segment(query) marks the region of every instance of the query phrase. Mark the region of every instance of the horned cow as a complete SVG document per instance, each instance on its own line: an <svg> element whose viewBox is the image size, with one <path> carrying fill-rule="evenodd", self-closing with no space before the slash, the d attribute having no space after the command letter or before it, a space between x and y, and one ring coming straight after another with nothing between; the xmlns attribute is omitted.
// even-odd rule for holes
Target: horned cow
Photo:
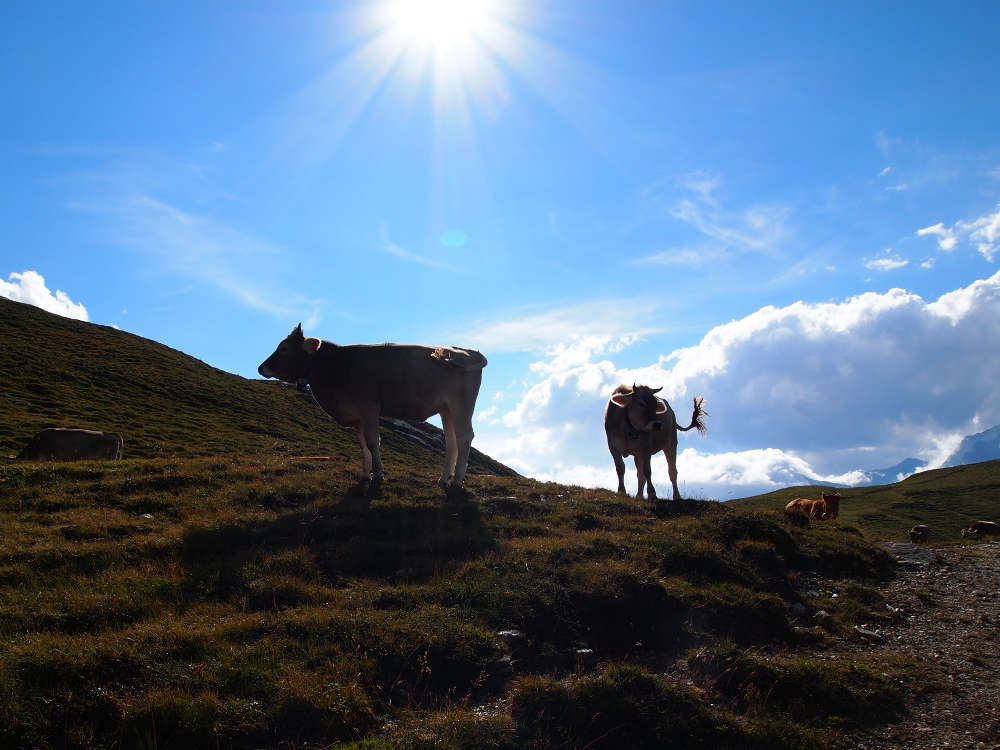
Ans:
<svg viewBox="0 0 1000 750"><path fill-rule="evenodd" d="M436 414L441 416L445 439L445 458L439 485L449 491L459 491L463 483L473 436L472 419L486 358L477 351L453 347L434 347L392 344L339 346L329 341L305 337L300 323L257 369L262 376L300 385L308 384L317 402L339 425L357 430L362 454L362 480L377 485L384 477L377 420L380 416L421 420Z"/></svg>
<svg viewBox="0 0 1000 750"><path fill-rule="evenodd" d="M18 459L41 461L97 460L117 460L121 458L123 445L123 438L116 433L80 429L58 428L46 428L35 435L18 455Z"/></svg>
<svg viewBox="0 0 1000 750"><path fill-rule="evenodd" d="M681 500L677 482L676 454L678 441L677 432L696 428L701 434L706 431L704 417L709 415L704 408L704 398L693 398L694 407L691 423L686 427L678 426L674 412L667 402L654 395L662 389L633 384L632 389L622 384L614 390L605 409L604 423L608 446L614 461L618 479L618 494L626 494L624 483L624 456L634 456L638 482L636 498L641 499L647 487L649 500L656 500L657 496L651 480L651 457L662 450L666 458L674 500Z"/></svg>

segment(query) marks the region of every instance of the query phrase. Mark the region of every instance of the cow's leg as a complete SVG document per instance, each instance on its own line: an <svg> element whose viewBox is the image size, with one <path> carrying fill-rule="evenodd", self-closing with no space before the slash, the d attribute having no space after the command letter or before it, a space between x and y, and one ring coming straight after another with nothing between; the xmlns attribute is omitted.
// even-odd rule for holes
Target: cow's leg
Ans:
<svg viewBox="0 0 1000 750"><path fill-rule="evenodd" d="M445 442L444 461L441 476L437 484L445 490L454 478L458 453L458 447L454 425L454 420L450 410L446 407L440 411Z"/></svg>
<svg viewBox="0 0 1000 750"><path fill-rule="evenodd" d="M647 453L643 459L643 471L646 477L647 489L647 498L651 501L657 500L656 492L651 480L651 456Z"/></svg>
<svg viewBox="0 0 1000 750"><path fill-rule="evenodd" d="M472 441L474 437L470 410L467 418L458 422L455 428L455 436L457 448L457 458L451 487L461 488L464 482Z"/></svg>
<svg viewBox="0 0 1000 750"><path fill-rule="evenodd" d="M364 419L358 428L363 458L363 471L362 482L370 479L376 483L382 482L383 476L383 470L380 452L380 439L378 429L378 419Z"/></svg>
<svg viewBox="0 0 1000 750"><path fill-rule="evenodd" d="M645 472L646 463L643 459L641 453L635 453L634 458L638 483L637 490L636 499L643 499L644 495L644 490L647 479Z"/></svg>
<svg viewBox="0 0 1000 750"><path fill-rule="evenodd" d="M677 483L677 473L676 462L677 442L675 436L674 440L668 442L663 451L667 461L669 478L671 483L674 501L681 500L681 495Z"/></svg>
<svg viewBox="0 0 1000 750"><path fill-rule="evenodd" d="M618 479L618 487L617 491L619 495L627 495L624 483L624 477L626 469L624 459L615 449L610 440L608 442L609 450L613 458Z"/></svg>
<svg viewBox="0 0 1000 750"><path fill-rule="evenodd" d="M359 479L363 482L369 481L372 473L373 459L372 454L368 446L363 427L360 424L356 429L358 435L362 453L362 471Z"/></svg>

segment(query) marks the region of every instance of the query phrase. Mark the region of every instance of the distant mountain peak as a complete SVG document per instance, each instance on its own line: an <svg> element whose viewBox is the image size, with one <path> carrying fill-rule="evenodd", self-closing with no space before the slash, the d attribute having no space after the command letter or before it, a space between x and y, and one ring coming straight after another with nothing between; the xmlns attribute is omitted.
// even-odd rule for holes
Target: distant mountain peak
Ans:
<svg viewBox="0 0 1000 750"><path fill-rule="evenodd" d="M1000 458L1000 424L981 432L964 438L956 450L945 462L942 466L954 466L981 462Z"/></svg>

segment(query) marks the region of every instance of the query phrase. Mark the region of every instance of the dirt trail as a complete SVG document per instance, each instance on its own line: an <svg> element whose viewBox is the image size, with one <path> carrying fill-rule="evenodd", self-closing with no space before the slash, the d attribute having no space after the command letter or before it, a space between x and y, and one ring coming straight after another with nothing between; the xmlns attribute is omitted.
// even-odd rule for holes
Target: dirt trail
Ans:
<svg viewBox="0 0 1000 750"><path fill-rule="evenodd" d="M1000 541L981 545L934 548L934 559L929 563L900 569L895 579L879 587L890 606L902 609L902 616L892 623L877 626L883 641L870 647L887 653L898 653L924 660L941 674L942 687L911 698L908 716L899 723L861 732L850 738L856 748L870 750L903 748L920 749L1000 750Z"/></svg>

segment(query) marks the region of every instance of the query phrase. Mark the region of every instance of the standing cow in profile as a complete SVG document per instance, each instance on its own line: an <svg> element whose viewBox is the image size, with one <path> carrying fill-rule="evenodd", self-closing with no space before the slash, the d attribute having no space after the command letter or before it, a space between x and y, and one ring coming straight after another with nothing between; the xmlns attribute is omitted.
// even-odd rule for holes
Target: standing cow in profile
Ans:
<svg viewBox="0 0 1000 750"><path fill-rule="evenodd" d="M422 420L439 413L444 428L445 444L444 465L439 484L451 494L461 492L473 437L472 418L486 360L479 351L457 348L391 344L339 346L329 341L305 337L300 323L278 346L274 353L258 367L261 376L301 385L308 384L318 403L339 425L356 429L359 436L363 465L362 481L379 484L383 477L378 421L380 416Z"/></svg>
<svg viewBox="0 0 1000 750"><path fill-rule="evenodd" d="M624 457L633 455L638 479L637 500L643 497L644 486L648 488L648 499L654 502L657 498L651 479L651 457L662 450L666 458L673 492L673 500L682 499L677 484L676 454L678 441L677 432L696 428L702 435L707 430L703 418L708 415L704 408L704 398L693 398L694 408L691 423L686 427L679 427L673 411L668 403L655 395L661 388L653 389L647 386L633 384L632 389L622 384L614 390L605 409L604 423L609 449L613 457L618 478L618 492L625 495L624 476L625 470Z"/></svg>

